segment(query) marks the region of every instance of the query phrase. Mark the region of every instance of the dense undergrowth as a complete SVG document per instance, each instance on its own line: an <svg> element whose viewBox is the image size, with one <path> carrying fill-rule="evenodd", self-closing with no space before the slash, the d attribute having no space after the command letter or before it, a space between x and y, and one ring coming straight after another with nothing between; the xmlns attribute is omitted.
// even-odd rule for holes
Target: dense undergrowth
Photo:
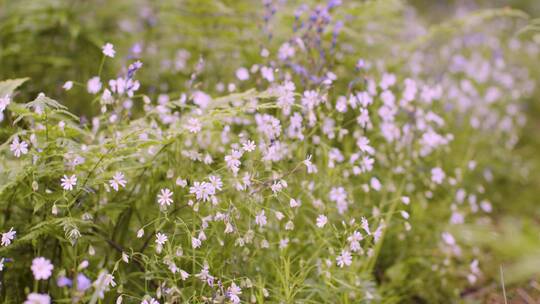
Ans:
<svg viewBox="0 0 540 304"><path fill-rule="evenodd" d="M4 1L0 15L0 89L0 197L2 240L0 251L0 298L7 303L394 303L446 303L481 300L478 290L498 291L500 283L520 285L538 272L537 184L538 179L537 95L539 45L538 22L525 12L511 7L460 11L455 17L430 25L421 17L430 14L401 1L120 1L65 1Z"/></svg>

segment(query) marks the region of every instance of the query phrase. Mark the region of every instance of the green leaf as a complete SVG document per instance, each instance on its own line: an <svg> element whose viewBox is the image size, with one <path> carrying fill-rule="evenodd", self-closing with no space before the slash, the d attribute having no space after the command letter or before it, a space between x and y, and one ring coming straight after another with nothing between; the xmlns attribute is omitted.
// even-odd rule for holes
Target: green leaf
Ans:
<svg viewBox="0 0 540 304"><path fill-rule="evenodd" d="M21 78L17 79L13 79L2 81L0 83L0 96L4 97L2 96L10 95L21 85L29 79L30 78Z"/></svg>

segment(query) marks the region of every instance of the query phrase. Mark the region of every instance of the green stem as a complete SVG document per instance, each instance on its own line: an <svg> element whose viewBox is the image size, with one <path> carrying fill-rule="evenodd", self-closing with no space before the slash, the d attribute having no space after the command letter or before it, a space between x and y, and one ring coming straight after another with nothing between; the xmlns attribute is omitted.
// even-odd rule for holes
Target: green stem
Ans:
<svg viewBox="0 0 540 304"><path fill-rule="evenodd" d="M366 270L371 273L374 268L384 241L386 235L390 227L390 223L392 219L394 213L400 201L399 197L400 198L405 182L402 182L390 206L390 208L387 212L385 217L384 224L386 226L383 230L380 240L375 244L375 248L374 253L367 265Z"/></svg>
<svg viewBox="0 0 540 304"><path fill-rule="evenodd" d="M98 77L102 78L101 77L101 75L103 68L105 60L105 55L103 55L102 58L98 72Z"/></svg>

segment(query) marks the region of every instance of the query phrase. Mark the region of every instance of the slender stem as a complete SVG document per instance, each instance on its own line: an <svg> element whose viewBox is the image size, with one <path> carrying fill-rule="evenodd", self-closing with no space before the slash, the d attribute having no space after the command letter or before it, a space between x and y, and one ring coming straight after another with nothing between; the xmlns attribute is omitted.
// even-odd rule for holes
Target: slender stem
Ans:
<svg viewBox="0 0 540 304"><path fill-rule="evenodd" d="M101 77L101 75L103 68L105 60L105 55L103 55L102 58L98 72L98 77L102 78Z"/></svg>
<svg viewBox="0 0 540 304"><path fill-rule="evenodd" d="M374 253L372 257L369 261L367 265L367 269L369 272L373 271L384 240L390 228L390 223L396 208L399 203L401 194L405 183L406 182L402 181L397 192L397 195L394 197L389 209L386 214L384 221L385 228L383 229L381 237L375 245Z"/></svg>
<svg viewBox="0 0 540 304"><path fill-rule="evenodd" d="M504 277L502 263L500 266L500 276L502 288L503 293L504 301L505 304L509 304L507 302L506 290L505 289Z"/></svg>

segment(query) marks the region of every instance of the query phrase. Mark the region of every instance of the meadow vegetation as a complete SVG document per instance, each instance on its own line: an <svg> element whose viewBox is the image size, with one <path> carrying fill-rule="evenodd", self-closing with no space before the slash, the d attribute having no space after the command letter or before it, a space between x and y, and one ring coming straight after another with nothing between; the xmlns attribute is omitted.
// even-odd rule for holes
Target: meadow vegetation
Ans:
<svg viewBox="0 0 540 304"><path fill-rule="evenodd" d="M480 303L495 295L498 300L538 298L540 262L538 215L540 152L538 90L540 46L540 25L534 1L516 1L515 5L500 6L479 1L475 6L449 2L446 14L422 1L309 1L260 0L104 1L21 0L0 2L0 299L5 303L440 303Z"/></svg>

